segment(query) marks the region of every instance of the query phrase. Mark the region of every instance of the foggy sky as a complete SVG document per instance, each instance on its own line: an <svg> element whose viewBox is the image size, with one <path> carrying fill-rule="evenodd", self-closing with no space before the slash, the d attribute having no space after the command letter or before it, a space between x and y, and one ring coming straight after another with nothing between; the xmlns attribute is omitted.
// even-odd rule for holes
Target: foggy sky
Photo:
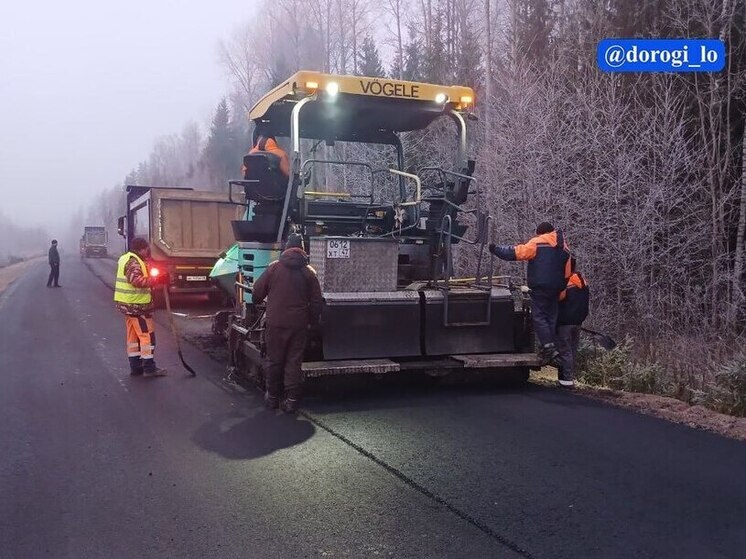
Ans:
<svg viewBox="0 0 746 559"><path fill-rule="evenodd" d="M48 231L66 227L77 207L86 206L91 195L122 181L130 169L148 156L155 137L179 132L190 119L204 125L228 86L217 58L217 42L229 36L237 24L247 20L258 3L251 0L131 0L116 3L105 0L5 0L0 6L0 212L23 224L49 224Z"/></svg>

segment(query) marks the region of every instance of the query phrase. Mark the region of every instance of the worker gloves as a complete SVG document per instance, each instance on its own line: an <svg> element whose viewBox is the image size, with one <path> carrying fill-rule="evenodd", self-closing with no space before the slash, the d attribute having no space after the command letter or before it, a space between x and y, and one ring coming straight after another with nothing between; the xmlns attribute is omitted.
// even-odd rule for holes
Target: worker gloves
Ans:
<svg viewBox="0 0 746 559"><path fill-rule="evenodd" d="M515 255L513 247L508 245L497 245L491 242L488 246L490 253L496 256L501 259L506 260L516 260Z"/></svg>
<svg viewBox="0 0 746 559"><path fill-rule="evenodd" d="M494 255L499 256L500 252L505 250L509 248L504 246L493 244L495 243L490 243L488 246L489 252L493 254Z"/></svg>

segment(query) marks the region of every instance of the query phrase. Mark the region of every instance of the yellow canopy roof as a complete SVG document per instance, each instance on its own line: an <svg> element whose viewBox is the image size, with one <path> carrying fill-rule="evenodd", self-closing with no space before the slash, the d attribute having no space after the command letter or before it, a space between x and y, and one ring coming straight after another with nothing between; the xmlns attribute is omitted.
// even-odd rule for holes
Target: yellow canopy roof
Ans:
<svg viewBox="0 0 746 559"><path fill-rule="evenodd" d="M314 98L300 112L300 135L307 138L384 143L391 143L394 133L425 128L435 119L451 110L463 111L473 107L475 93L471 88L356 76L341 76L308 71L299 71L267 94L250 110L249 117L267 133L286 137L290 132L290 114L295 103L306 97Z"/></svg>

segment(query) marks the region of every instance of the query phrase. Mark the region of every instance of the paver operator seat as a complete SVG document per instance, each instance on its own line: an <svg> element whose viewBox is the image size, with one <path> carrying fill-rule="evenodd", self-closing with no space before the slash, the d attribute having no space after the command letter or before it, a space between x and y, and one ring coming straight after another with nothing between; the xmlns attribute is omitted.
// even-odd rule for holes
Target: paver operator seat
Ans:
<svg viewBox="0 0 746 559"><path fill-rule="evenodd" d="M274 153L263 151L260 139L259 151L245 155L243 159L244 165L244 189L246 200L253 202L252 209L253 216L249 222L234 222L234 231L237 235L238 240L256 240L260 238L265 242L273 241L277 233L287 190L288 176L282 172L280 157Z"/></svg>

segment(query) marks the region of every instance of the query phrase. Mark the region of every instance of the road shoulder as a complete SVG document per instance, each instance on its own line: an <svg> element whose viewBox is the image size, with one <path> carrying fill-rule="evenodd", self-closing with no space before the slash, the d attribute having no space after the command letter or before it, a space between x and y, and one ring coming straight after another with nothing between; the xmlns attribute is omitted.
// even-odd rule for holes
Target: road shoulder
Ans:
<svg viewBox="0 0 746 559"><path fill-rule="evenodd" d="M732 416L714 411L700 405L691 405L675 398L664 396L641 393L633 393L587 385L582 383L576 383L576 393L580 395L618 407L629 409L637 412L694 428L709 431L735 440L746 441L746 418ZM549 385L553 386L556 382L556 372L552 369L545 368L531 376L531 382L545 386Z"/></svg>
<svg viewBox="0 0 746 559"><path fill-rule="evenodd" d="M42 261L45 258L40 256L32 259L8 266L0 268L0 294L2 294L8 287L25 273L28 268Z"/></svg>

